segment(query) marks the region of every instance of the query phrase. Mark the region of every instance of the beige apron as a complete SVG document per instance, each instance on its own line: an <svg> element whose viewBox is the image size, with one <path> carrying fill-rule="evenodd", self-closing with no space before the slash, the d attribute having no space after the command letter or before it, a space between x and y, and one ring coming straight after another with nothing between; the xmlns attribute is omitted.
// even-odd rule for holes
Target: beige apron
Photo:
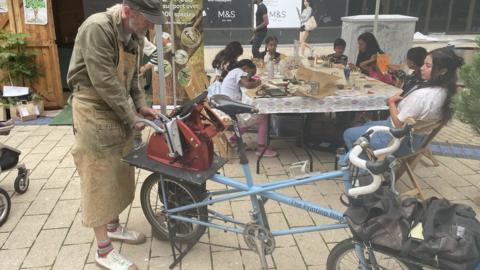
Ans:
<svg viewBox="0 0 480 270"><path fill-rule="evenodd" d="M106 224L115 218L133 201L135 189L135 183L134 168L121 161L121 158L128 154L132 148L132 130L124 125L118 117L97 93L95 89L80 89L74 92L72 104L75 133L75 142L72 153L80 177L81 189L81 201L83 224L88 227L97 227ZM128 99L132 81L137 63L138 54L131 54L124 51L121 41L118 41L119 47L119 61L117 69L117 77L126 90L125 95Z"/></svg>

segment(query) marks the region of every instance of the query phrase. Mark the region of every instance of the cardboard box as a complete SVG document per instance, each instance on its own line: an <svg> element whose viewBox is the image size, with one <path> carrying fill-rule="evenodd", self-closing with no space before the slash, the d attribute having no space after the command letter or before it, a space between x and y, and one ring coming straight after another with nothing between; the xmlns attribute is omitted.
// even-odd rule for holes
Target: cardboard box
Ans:
<svg viewBox="0 0 480 270"><path fill-rule="evenodd" d="M7 111L5 106L1 105L0 106L0 122L3 122L8 120L7 117Z"/></svg>
<svg viewBox="0 0 480 270"><path fill-rule="evenodd" d="M10 110L11 118L14 119L19 119L23 121L27 121L36 119L40 114L41 113L38 105L31 101L23 101L21 102L20 102L15 105L10 105Z"/></svg>

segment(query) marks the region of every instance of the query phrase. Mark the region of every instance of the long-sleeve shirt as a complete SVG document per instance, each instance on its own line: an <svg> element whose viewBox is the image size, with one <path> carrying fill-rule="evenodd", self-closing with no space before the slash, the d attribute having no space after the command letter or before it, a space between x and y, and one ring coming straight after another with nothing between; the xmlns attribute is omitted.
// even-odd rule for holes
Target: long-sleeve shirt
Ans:
<svg viewBox="0 0 480 270"><path fill-rule="evenodd" d="M143 51L144 55L148 57L149 58L148 62L153 65L156 66L158 66L158 54L156 46L145 37L144 42L145 43Z"/></svg>
<svg viewBox="0 0 480 270"><path fill-rule="evenodd" d="M310 7L308 7L304 9L300 15L300 18L301 26L305 25L305 24L311 16L312 14L312 8Z"/></svg>
<svg viewBox="0 0 480 270"><path fill-rule="evenodd" d="M139 55L143 50L143 37L139 37L135 34L131 35L124 33L121 18L121 9L112 9L106 12L98 13L89 17L80 27L76 38L75 45L72 55L67 76L67 81L70 88L74 91L78 91L82 89L91 88L95 89L98 94L119 118L125 125L132 125L135 118L135 113L128 101L128 97L124 93L129 93L137 109L146 106L145 93L138 88L138 65L130 67L136 70L131 85L131 89L125 89L125 85L121 84L117 76L117 67L119 63L119 46L122 46L126 52L133 53ZM124 44L119 44L119 41Z"/></svg>

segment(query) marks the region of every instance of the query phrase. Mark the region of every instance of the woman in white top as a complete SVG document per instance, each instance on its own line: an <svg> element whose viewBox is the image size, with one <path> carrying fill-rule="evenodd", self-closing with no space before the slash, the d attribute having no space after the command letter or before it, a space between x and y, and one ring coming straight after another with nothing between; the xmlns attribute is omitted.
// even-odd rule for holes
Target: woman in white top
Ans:
<svg viewBox="0 0 480 270"><path fill-rule="evenodd" d="M311 0L304 0L303 4L305 8L303 10L301 14L297 7L297 10L301 24L299 38L300 46L300 53L302 57L304 54L305 48L308 47L311 51L311 46L307 43L307 39L309 35L309 31L305 31L305 24L312 15L312 13Z"/></svg>
<svg viewBox="0 0 480 270"><path fill-rule="evenodd" d="M459 57L451 50L447 48L441 48L430 52L425 59L424 64L421 68L422 79L427 82L405 96L396 95L388 99L388 104L390 115L389 119L382 121L373 121L359 127L350 128L345 131L343 137L348 150L352 148L355 141L367 131L370 126L378 126L403 127L407 118L413 118L417 123L413 132L412 140L404 139L400 148L394 155L398 157L407 155L421 147L433 129L435 129L438 125L447 123L453 117L452 101L453 97L456 93L457 85L457 69L463 64L463 60ZM371 140L371 144L374 149L384 148L389 144L391 137L386 134L375 134Z"/></svg>

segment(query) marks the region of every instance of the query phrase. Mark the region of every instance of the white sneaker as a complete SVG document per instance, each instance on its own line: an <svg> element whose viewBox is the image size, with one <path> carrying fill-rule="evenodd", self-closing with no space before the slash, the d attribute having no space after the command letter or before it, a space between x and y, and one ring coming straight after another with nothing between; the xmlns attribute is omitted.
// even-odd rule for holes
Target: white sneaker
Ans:
<svg viewBox="0 0 480 270"><path fill-rule="evenodd" d="M128 244L140 244L145 242L146 240L145 234L134 231L129 230L120 225L115 232L107 232L108 237L112 240L121 241Z"/></svg>
<svg viewBox="0 0 480 270"><path fill-rule="evenodd" d="M111 250L106 257L100 257L96 251L95 254L95 258L97 265L105 269L112 270L138 270L138 267L130 261L129 260L125 258L115 250Z"/></svg>

